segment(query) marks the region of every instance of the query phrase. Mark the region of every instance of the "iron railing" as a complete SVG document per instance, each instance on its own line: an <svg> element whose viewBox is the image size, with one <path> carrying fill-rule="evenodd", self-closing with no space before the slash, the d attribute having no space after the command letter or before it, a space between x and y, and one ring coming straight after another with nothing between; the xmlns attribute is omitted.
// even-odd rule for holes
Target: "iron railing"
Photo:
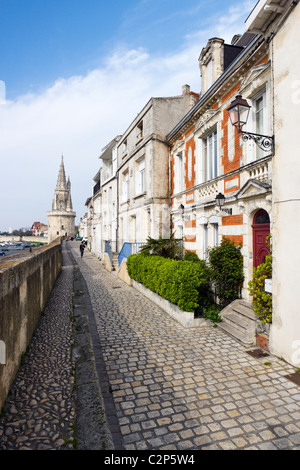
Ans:
<svg viewBox="0 0 300 470"><path fill-rule="evenodd" d="M119 267L121 264L123 259L128 257L129 255L138 253L140 249L146 243L142 242L124 242L121 250L119 254L118 259Z"/></svg>

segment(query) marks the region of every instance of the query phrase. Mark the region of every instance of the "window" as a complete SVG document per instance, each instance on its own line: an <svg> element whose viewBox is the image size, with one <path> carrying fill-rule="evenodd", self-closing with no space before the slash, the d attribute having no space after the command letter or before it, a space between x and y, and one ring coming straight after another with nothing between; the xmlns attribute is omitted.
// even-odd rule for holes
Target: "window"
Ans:
<svg viewBox="0 0 300 470"><path fill-rule="evenodd" d="M182 153L179 153L175 158L175 192L181 192L183 189L183 162Z"/></svg>
<svg viewBox="0 0 300 470"><path fill-rule="evenodd" d="M122 196L123 202L126 202L129 198L129 173L127 170L124 174L123 172L122 183Z"/></svg>
<svg viewBox="0 0 300 470"><path fill-rule="evenodd" d="M109 187L108 190L108 209L111 214L112 206L112 187Z"/></svg>
<svg viewBox="0 0 300 470"><path fill-rule="evenodd" d="M255 132L258 134L264 134L264 96L260 96L259 98L255 100L254 104L255 122ZM256 157L257 159L262 157L263 156L263 152L257 145L256 153Z"/></svg>
<svg viewBox="0 0 300 470"><path fill-rule="evenodd" d="M219 236L218 223L214 223L212 224L213 230L213 246L218 246L219 244Z"/></svg>
<svg viewBox="0 0 300 470"><path fill-rule="evenodd" d="M255 133L255 134L268 135L267 119L266 110L267 106L266 99L266 89L264 89L251 99L251 119L249 119L249 131ZM259 146L254 144L253 142L249 141L248 147L249 149L249 161L251 161L259 159L266 155L266 154Z"/></svg>
<svg viewBox="0 0 300 470"><path fill-rule="evenodd" d="M205 261L207 261L208 257L208 251L207 253L208 245L208 226L209 225L205 224L203 226L203 256Z"/></svg>
<svg viewBox="0 0 300 470"><path fill-rule="evenodd" d="M143 159L137 162L136 167L136 195L140 194L145 192L146 189L145 184L145 160L143 157Z"/></svg>
<svg viewBox="0 0 300 470"><path fill-rule="evenodd" d="M206 136L202 139L203 145L203 160L205 172L205 180L207 181L212 179L218 176L218 163L217 140L217 130L215 130Z"/></svg>

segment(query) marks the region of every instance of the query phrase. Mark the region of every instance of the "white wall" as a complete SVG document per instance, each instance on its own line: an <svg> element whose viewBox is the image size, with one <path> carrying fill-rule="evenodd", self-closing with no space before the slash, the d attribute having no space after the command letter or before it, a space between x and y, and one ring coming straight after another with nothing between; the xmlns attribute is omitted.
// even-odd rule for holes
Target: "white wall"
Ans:
<svg viewBox="0 0 300 470"><path fill-rule="evenodd" d="M274 68L274 102L276 150L273 166L273 225L272 229L273 253L273 322L271 330L271 351L296 366L300 367L300 296L299 292L300 280L300 250L299 245L300 223L300 165L299 142L300 118L300 75L299 42L300 6L298 5L287 19L273 40Z"/></svg>

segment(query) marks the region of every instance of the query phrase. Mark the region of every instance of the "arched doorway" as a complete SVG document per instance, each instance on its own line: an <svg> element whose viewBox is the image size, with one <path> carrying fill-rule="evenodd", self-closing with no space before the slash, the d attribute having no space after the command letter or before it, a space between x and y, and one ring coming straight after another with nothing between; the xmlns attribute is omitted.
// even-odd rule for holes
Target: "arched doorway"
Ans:
<svg viewBox="0 0 300 470"><path fill-rule="evenodd" d="M261 209L255 214L252 227L253 231L253 267L257 267L264 262L267 255L270 251L266 238L270 235L270 219L268 213L264 210Z"/></svg>

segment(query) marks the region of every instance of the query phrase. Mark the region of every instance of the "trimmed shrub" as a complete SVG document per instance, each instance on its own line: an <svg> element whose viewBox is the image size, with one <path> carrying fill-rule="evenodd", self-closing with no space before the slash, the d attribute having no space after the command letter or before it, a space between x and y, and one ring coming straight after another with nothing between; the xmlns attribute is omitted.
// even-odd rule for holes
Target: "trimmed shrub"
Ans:
<svg viewBox="0 0 300 470"><path fill-rule="evenodd" d="M200 260L196 253L187 250L184 255L183 259L187 261L200 262Z"/></svg>
<svg viewBox="0 0 300 470"><path fill-rule="evenodd" d="M227 305L234 300L240 297L241 293L241 290L244 278L243 271L243 257L241 253L242 245L236 245L228 238L224 237L220 245L212 248L208 250L209 258L209 263L211 270L211 278L216 284L220 305L223 307Z"/></svg>
<svg viewBox="0 0 300 470"><path fill-rule="evenodd" d="M147 288L173 303L179 306L182 311L194 311L199 305L199 290L202 285L208 283L208 270L203 268L202 264L183 260L175 260L153 255L134 254L136 255L130 255L127 259L127 268L129 276L136 281L142 284Z"/></svg>

